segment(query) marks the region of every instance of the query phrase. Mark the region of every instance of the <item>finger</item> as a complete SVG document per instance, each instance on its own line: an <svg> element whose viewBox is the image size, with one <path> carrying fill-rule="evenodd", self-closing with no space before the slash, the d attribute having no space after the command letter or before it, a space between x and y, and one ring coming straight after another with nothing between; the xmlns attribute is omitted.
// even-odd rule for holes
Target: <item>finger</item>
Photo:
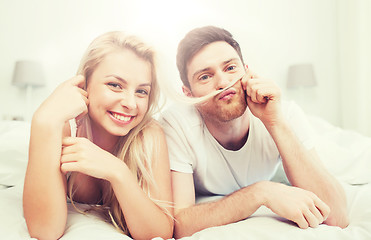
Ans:
<svg viewBox="0 0 371 240"><path fill-rule="evenodd" d="M267 102L269 98L268 95L269 97L269 90L267 89L258 89L257 92L256 96L257 102L262 104L263 103L267 103Z"/></svg>
<svg viewBox="0 0 371 240"><path fill-rule="evenodd" d="M304 216L306 220L307 221L309 226L313 228L317 227L319 224L320 223L316 216L310 211L312 210L306 209L304 212Z"/></svg>
<svg viewBox="0 0 371 240"><path fill-rule="evenodd" d="M79 115L75 117L76 121L77 121L83 118L88 112L89 99L84 96L82 96L83 100L84 100L85 104L82 108L81 113Z"/></svg>
<svg viewBox="0 0 371 240"><path fill-rule="evenodd" d="M262 83L257 81L257 79L249 79L247 82L246 93L249 97L250 95L251 100L256 103L259 103L258 99L259 91L261 91L262 88L263 90L264 84Z"/></svg>
<svg viewBox="0 0 371 240"><path fill-rule="evenodd" d="M251 93L251 92L256 85L262 84L261 80L255 78L251 78L251 76L247 75L245 75L243 81L244 81L246 86L245 90L246 90L248 94Z"/></svg>
<svg viewBox="0 0 371 240"><path fill-rule="evenodd" d="M82 96L83 101L84 100L86 107L89 105L89 98L88 100L87 96Z"/></svg>
<svg viewBox="0 0 371 240"><path fill-rule="evenodd" d="M324 222L324 218L321 213L313 203L313 206L311 206L310 210L314 216L318 219L319 224L322 224Z"/></svg>
<svg viewBox="0 0 371 240"><path fill-rule="evenodd" d="M269 99L270 100L274 99L277 94L275 88L271 87L271 85L267 84L264 85L266 86L262 85L258 90L257 93L257 97L256 97L258 102L261 103L267 103Z"/></svg>
<svg viewBox="0 0 371 240"><path fill-rule="evenodd" d="M291 220L294 221L301 229L305 229L309 227L307 226L309 226L307 221L302 213L300 212L301 213L297 215L296 219Z"/></svg>
<svg viewBox="0 0 371 240"><path fill-rule="evenodd" d="M243 90L247 91L246 90L247 86L247 81L249 78L250 77L246 74L242 77L241 82L241 83Z"/></svg>
<svg viewBox="0 0 371 240"><path fill-rule="evenodd" d="M250 79L258 79L259 77L255 72L249 69L247 73L247 75L248 75Z"/></svg>
<svg viewBox="0 0 371 240"><path fill-rule="evenodd" d="M250 79L254 79L258 76L248 68L246 64L245 68L245 72L246 70L245 74L241 80L242 85L244 90L246 90L247 84L248 86L248 82Z"/></svg>
<svg viewBox="0 0 371 240"><path fill-rule="evenodd" d="M72 154L78 152L77 145L75 144L71 144L73 145L67 145L63 146L61 154L63 157L63 155Z"/></svg>
<svg viewBox="0 0 371 240"><path fill-rule="evenodd" d="M60 167L60 168L62 172L62 173L66 174L67 172L71 172L78 171L79 167L79 166L78 162L65 162L67 163L62 163Z"/></svg>
<svg viewBox="0 0 371 240"><path fill-rule="evenodd" d="M71 83L75 86L79 86L78 87L83 89L85 85L85 77L82 75L78 75L76 76L71 79Z"/></svg>
<svg viewBox="0 0 371 240"><path fill-rule="evenodd" d="M64 137L62 140L62 145L63 147L68 146L70 146L76 144L78 141L79 140L75 137Z"/></svg>
<svg viewBox="0 0 371 240"><path fill-rule="evenodd" d="M252 102L257 103L256 95L256 91L257 91L254 86L252 86L248 88L246 92L247 92L247 94L250 98Z"/></svg>
<svg viewBox="0 0 371 240"><path fill-rule="evenodd" d="M320 212L323 217L323 221L325 221L328 217L331 211L329 206L319 198L318 197L317 195L313 194L314 195L313 197L314 203L316 207Z"/></svg>
<svg viewBox="0 0 371 240"><path fill-rule="evenodd" d="M72 153L70 154L62 155L60 159L60 163L62 164L70 162L77 162L78 159L77 158L76 154Z"/></svg>
<svg viewBox="0 0 371 240"><path fill-rule="evenodd" d="M88 97L88 95L87 91L86 91L83 89L78 87L79 92L83 95L83 96Z"/></svg>
<svg viewBox="0 0 371 240"><path fill-rule="evenodd" d="M257 103L253 102L249 96L246 96L246 98L247 104L250 109L256 107Z"/></svg>

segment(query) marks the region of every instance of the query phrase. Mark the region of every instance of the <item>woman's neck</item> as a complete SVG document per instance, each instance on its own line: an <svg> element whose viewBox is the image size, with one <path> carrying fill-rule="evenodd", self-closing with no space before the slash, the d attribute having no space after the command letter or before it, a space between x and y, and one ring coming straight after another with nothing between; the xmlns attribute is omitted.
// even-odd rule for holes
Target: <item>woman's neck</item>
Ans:
<svg viewBox="0 0 371 240"><path fill-rule="evenodd" d="M115 149L116 144L119 138L119 136L115 136L108 134L107 134L104 136L100 135L102 134L95 135L93 131L93 143L95 144L104 150L109 151L107 152L113 153Z"/></svg>
<svg viewBox="0 0 371 240"><path fill-rule="evenodd" d="M109 151L107 152L113 153L113 152L115 149L116 144L120 137L111 134L101 127L100 126L96 126L91 120L91 128L92 140L94 144L95 144L104 150Z"/></svg>

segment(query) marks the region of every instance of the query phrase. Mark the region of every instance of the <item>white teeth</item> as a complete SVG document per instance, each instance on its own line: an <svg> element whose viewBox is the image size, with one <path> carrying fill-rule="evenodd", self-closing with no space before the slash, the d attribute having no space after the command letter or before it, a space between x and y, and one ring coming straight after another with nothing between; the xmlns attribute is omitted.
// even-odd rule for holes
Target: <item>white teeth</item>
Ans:
<svg viewBox="0 0 371 240"><path fill-rule="evenodd" d="M121 121L125 121L126 122L130 121L131 117L127 117L114 113L111 114L117 119Z"/></svg>

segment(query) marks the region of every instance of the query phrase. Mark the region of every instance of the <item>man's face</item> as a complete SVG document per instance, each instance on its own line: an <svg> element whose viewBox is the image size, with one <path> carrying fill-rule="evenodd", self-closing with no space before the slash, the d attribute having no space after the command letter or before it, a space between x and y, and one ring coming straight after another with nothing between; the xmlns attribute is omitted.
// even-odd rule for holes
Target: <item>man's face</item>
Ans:
<svg viewBox="0 0 371 240"><path fill-rule="evenodd" d="M187 67L188 71L188 78L190 85L190 89L184 87L184 91L188 96L201 97L206 95L214 91L224 88L230 84L230 82L240 78L245 74L245 68L242 63L240 58L234 48L224 41L218 41L207 45L200 50L188 63ZM227 122L239 117L245 112L247 105L244 91L243 91L240 80L237 83L227 90L217 95L213 98L204 103L197 106L198 109L203 117L212 121Z"/></svg>

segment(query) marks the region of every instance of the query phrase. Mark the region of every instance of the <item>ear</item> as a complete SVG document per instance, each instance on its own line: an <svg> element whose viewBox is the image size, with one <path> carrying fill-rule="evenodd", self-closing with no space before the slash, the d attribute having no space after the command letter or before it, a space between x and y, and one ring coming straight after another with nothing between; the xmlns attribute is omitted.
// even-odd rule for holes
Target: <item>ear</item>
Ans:
<svg viewBox="0 0 371 240"><path fill-rule="evenodd" d="M183 93L188 97L193 97L191 90L187 87L183 85L182 88Z"/></svg>

